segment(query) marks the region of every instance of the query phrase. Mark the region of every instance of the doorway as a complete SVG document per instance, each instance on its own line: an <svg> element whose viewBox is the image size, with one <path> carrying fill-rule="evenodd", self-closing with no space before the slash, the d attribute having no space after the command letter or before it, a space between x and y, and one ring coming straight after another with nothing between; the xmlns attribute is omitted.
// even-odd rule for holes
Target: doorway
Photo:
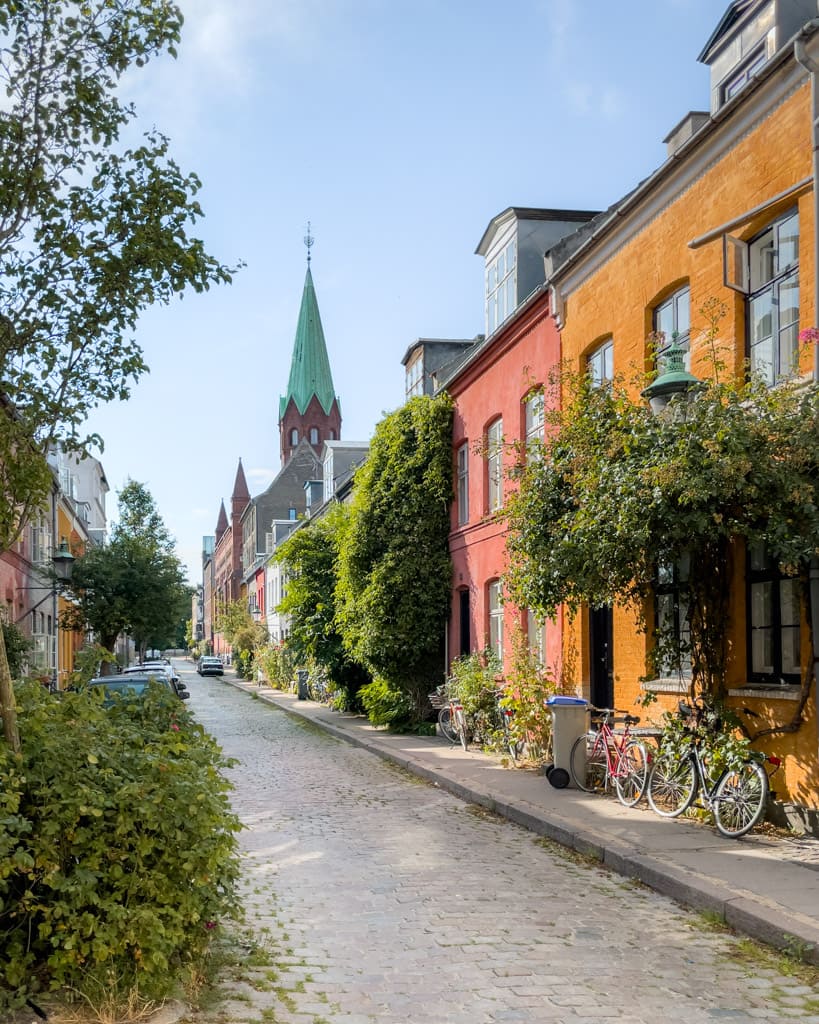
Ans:
<svg viewBox="0 0 819 1024"><path fill-rule="evenodd" d="M613 676L613 608L609 605L590 610L589 621L590 643L590 700L593 705L600 708L613 708L614 695Z"/></svg>
<svg viewBox="0 0 819 1024"><path fill-rule="evenodd" d="M471 652L470 635L470 610L469 591L466 589L459 591L459 623L460 655L467 655Z"/></svg>

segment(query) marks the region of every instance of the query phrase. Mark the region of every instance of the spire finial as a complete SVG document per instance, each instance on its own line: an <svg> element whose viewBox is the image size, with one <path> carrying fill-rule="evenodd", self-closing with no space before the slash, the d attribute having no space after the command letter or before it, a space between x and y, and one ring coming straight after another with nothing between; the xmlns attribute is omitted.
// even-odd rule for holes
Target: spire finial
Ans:
<svg viewBox="0 0 819 1024"><path fill-rule="evenodd" d="M315 241L314 237L311 234L311 225L308 220L307 233L303 240L307 250L307 263L309 268L311 260L311 255L310 251Z"/></svg>

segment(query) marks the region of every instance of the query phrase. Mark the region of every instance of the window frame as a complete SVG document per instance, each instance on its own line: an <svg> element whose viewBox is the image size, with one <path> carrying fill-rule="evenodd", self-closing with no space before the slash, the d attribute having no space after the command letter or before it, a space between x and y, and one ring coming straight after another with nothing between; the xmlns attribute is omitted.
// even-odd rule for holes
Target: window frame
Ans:
<svg viewBox="0 0 819 1024"><path fill-rule="evenodd" d="M459 526L467 525L469 518L469 443L465 440L456 449L456 480L457 522Z"/></svg>
<svg viewBox="0 0 819 1024"><path fill-rule="evenodd" d="M678 653L678 661L676 665L656 663L656 653L654 668L658 678L678 678L686 681L691 679L692 671L690 656L690 627L687 621L687 569L683 569L686 559L658 564L653 585L654 622L655 642L661 619L660 605L663 598L671 598L671 615L675 649ZM685 657L682 646L684 636L688 636L688 645L689 649L687 663L683 663ZM660 579L662 571L669 574L665 580Z"/></svg>
<svg viewBox="0 0 819 1024"><path fill-rule="evenodd" d="M504 614L502 595L502 586L500 578L495 578L488 581L486 586L488 647L496 654L499 664L503 665L504 624L503 620Z"/></svg>
<svg viewBox="0 0 819 1024"><path fill-rule="evenodd" d="M768 222L762 229L746 240L727 234L723 235L724 271L724 282L726 286L741 293L745 299L745 354L752 372L762 372L771 387L799 372L799 318L801 305L799 248L801 239L801 225L799 221L799 207L795 204ZM754 252L765 253L760 244L769 233L773 236L769 256L779 264L780 254L787 248L782 242L781 233L784 226L795 218L796 232L793 236L795 257L783 266L772 267L770 277L755 287L752 256ZM771 332L764 340L769 340L771 355L770 372L766 374L758 368L767 364L754 364L754 348L760 346L761 342L753 342L752 305L770 294ZM793 319L783 325L780 319L782 286L796 288L796 304L789 306L795 313ZM785 332L790 332L793 339L790 348L790 367L783 370L780 341Z"/></svg>
<svg viewBox="0 0 819 1024"><path fill-rule="evenodd" d="M685 369L690 371L690 285L686 283L673 291L655 305L652 311L652 323L655 336L664 335L663 343L655 348L653 355L655 366L659 374L663 372L668 351L674 342L684 354ZM666 330L660 325L666 310L670 310L671 330ZM680 329L681 325L680 314L682 299L685 299L685 319L684 330Z"/></svg>
<svg viewBox="0 0 819 1024"><path fill-rule="evenodd" d="M407 399L418 396L423 396L424 392L424 357L423 350L420 350L407 366L405 378L405 391Z"/></svg>
<svg viewBox="0 0 819 1024"><path fill-rule="evenodd" d="M542 390L531 391L524 399L524 437L526 460L537 459L542 455L542 445L545 434L545 397Z"/></svg>
<svg viewBox="0 0 819 1024"><path fill-rule="evenodd" d="M503 418L499 416L489 423L486 429L486 455L487 509L490 514L503 508Z"/></svg>
<svg viewBox="0 0 819 1024"><path fill-rule="evenodd" d="M586 355L586 371L590 376L594 387L604 387L612 382L614 371L614 346L613 337L608 337ZM594 368L599 358L601 362L602 373L598 376ZM610 364L611 376L605 376L606 363Z"/></svg>
<svg viewBox="0 0 819 1024"><path fill-rule="evenodd" d="M515 311L517 304L516 290L517 286L517 238L513 237L506 242L493 259L486 264L485 275L485 319L487 336L493 334Z"/></svg>
<svg viewBox="0 0 819 1024"><path fill-rule="evenodd" d="M802 669L802 596L799 576L783 574L775 560L770 555L767 546L763 546L763 567L758 569L752 568L753 556L750 544L745 545L746 562L745 573L746 599L746 635L747 679L752 683L775 687L797 685L801 683ZM770 630L772 645L772 663L770 672L754 669L754 628ZM771 621L769 625L754 627L753 586L770 585L770 603ZM799 659L797 672L786 672L782 670L783 635L785 630L797 630L797 650ZM785 583L791 583L795 586L794 602L796 610L796 622L782 623L782 588Z"/></svg>

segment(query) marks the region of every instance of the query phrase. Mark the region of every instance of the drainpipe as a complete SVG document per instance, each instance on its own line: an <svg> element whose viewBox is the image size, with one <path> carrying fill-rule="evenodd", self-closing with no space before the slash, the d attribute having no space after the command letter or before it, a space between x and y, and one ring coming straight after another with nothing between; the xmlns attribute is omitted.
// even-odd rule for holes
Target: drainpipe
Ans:
<svg viewBox="0 0 819 1024"><path fill-rule="evenodd" d="M816 35L819 24L819 18L808 23L801 29L794 43L794 53L796 60L809 72L811 83L812 151L814 232L813 236L814 250L814 323L819 322L819 61L819 43ZM819 698L819 558L814 555L809 564L809 589L811 612L811 626L813 642L813 657L815 696ZM814 342L813 381L819 384L819 343ZM816 8L819 15L819 0ZM813 53L808 52L809 46Z"/></svg>

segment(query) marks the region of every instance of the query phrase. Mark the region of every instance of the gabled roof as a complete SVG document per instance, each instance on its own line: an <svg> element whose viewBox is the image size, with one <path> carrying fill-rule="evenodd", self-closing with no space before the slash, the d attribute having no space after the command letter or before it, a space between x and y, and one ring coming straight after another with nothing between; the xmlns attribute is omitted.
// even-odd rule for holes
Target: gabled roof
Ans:
<svg viewBox="0 0 819 1024"><path fill-rule="evenodd" d="M280 398L280 421L291 399L301 414L305 412L311 399L315 395L325 413L329 414L336 398L320 315L310 268L308 265L294 344L287 393Z"/></svg>

